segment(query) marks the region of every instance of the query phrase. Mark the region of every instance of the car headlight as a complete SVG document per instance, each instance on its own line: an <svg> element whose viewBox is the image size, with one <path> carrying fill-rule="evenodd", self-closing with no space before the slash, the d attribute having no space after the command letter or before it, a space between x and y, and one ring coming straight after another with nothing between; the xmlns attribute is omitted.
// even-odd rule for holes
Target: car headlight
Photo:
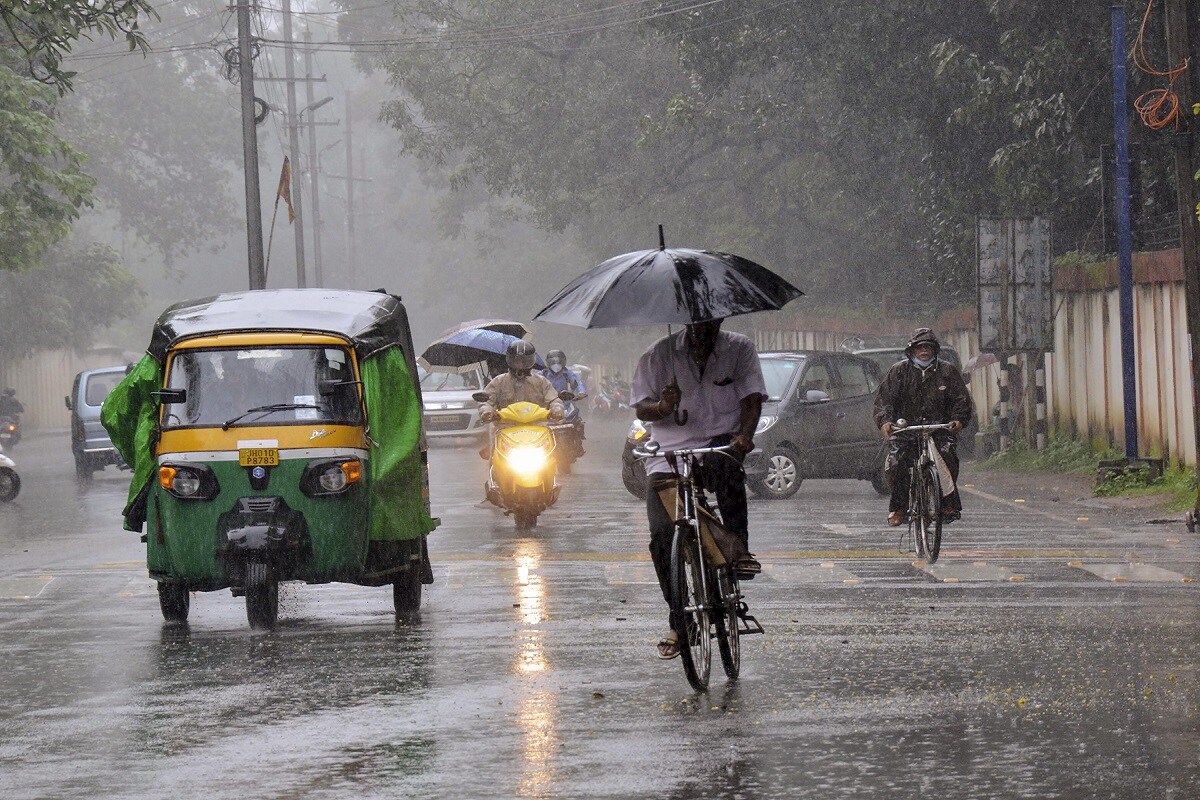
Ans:
<svg viewBox="0 0 1200 800"><path fill-rule="evenodd" d="M159 469L158 474L160 485L174 496L183 499L207 500L215 497L219 490L219 485L214 474L207 466L191 464L181 465L163 464Z"/></svg>
<svg viewBox="0 0 1200 800"><path fill-rule="evenodd" d="M769 415L767 416L761 416L756 426L755 435L762 433L774 426L780 417L773 415Z"/></svg>
<svg viewBox="0 0 1200 800"><path fill-rule="evenodd" d="M346 491L362 478L362 463L357 459L342 459L316 461L307 467L301 481L301 488L308 496L318 496L338 494Z"/></svg>
<svg viewBox="0 0 1200 800"><path fill-rule="evenodd" d="M547 454L545 450L539 447L531 447L527 446L511 449L505 454L508 461L514 471L523 476L531 476L541 472L547 462Z"/></svg>

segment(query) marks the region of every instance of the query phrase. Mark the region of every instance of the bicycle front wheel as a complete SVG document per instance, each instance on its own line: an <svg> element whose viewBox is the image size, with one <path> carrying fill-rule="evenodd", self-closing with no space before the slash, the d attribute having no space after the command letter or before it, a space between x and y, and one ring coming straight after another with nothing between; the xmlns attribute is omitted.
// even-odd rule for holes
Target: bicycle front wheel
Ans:
<svg viewBox="0 0 1200 800"><path fill-rule="evenodd" d="M707 607L704 577L704 563L699 540L691 526L681 525L675 532L671 553L671 609L683 630L678 630L681 658L688 681L696 691L707 691L711 668L711 641L709 612Z"/></svg>
<svg viewBox="0 0 1200 800"><path fill-rule="evenodd" d="M740 591L737 581L732 575L730 566L715 569L714 590L717 596L713 616L721 660L726 676L730 679L736 679L740 673L740 638L738 610L740 603Z"/></svg>
<svg viewBox="0 0 1200 800"><path fill-rule="evenodd" d="M937 562L940 551L942 528L942 495L939 475L935 465L929 464L921 478L921 489L922 523L920 527L921 548L929 564Z"/></svg>

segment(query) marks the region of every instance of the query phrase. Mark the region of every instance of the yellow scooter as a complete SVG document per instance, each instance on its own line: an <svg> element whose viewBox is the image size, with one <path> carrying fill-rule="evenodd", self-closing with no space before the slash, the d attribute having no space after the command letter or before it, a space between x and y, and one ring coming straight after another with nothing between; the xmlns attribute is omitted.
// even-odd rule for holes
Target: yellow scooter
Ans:
<svg viewBox="0 0 1200 800"><path fill-rule="evenodd" d="M497 410L499 428L491 450L489 478L485 486L487 499L513 516L517 530L527 530L536 526L538 515L555 503L562 488L556 478L557 469L554 438L547 424L549 410L535 403L521 401ZM489 396L482 391L472 396L480 403L488 402ZM565 392L559 396L568 395L574 397L573 393Z"/></svg>

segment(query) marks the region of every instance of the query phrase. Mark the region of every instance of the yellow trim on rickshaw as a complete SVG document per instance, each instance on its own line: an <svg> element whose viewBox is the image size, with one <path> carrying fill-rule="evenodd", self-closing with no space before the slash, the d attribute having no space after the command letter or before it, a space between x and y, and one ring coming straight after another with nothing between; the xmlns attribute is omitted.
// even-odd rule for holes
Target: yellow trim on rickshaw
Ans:
<svg viewBox="0 0 1200 800"><path fill-rule="evenodd" d="M238 442L252 440L275 440L279 450L315 448L343 448L368 449L367 438L361 426L307 423L309 424L238 426L226 430L216 427L169 429L163 431L157 450L157 454L208 451L238 451Z"/></svg>
<svg viewBox="0 0 1200 800"><path fill-rule="evenodd" d="M200 336L175 343L171 346L170 351L185 349L285 346L328 345L348 347L350 343L343 337L325 333L283 332L228 333Z"/></svg>

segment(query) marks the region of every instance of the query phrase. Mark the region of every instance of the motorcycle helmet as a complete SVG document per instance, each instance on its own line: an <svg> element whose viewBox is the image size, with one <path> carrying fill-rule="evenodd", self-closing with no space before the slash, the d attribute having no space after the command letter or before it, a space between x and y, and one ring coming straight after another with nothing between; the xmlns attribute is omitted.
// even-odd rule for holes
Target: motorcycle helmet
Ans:
<svg viewBox="0 0 1200 800"><path fill-rule="evenodd" d="M566 368L567 360L565 352L559 349L555 349L548 352L545 358L547 368L552 372L557 373Z"/></svg>
<svg viewBox="0 0 1200 800"><path fill-rule="evenodd" d="M506 352L506 363L510 371L514 376L521 377L528 376L536 363L536 350L532 343L519 339L508 346Z"/></svg>

